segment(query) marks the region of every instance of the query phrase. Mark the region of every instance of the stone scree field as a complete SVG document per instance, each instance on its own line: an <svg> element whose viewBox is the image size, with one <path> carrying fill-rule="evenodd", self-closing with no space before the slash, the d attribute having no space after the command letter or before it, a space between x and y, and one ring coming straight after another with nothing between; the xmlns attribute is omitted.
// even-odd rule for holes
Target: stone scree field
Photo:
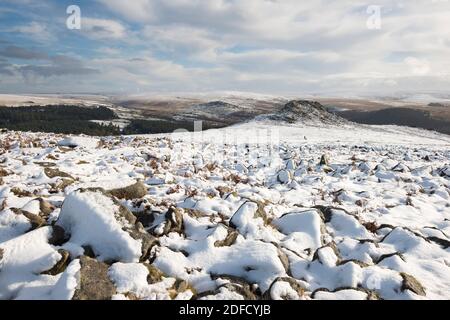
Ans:
<svg viewBox="0 0 450 320"><path fill-rule="evenodd" d="M8 132L0 133L0 299L450 299L450 139L423 132L414 137L418 144L328 142L319 135L306 138L305 131L292 131L288 139L276 145L264 144L255 150L252 145L220 144L213 137L202 142L190 142L186 135L103 138L69 137L51 134ZM439 142L424 147L420 139ZM411 132L403 133L404 140L411 136ZM357 137L358 131L347 134Z"/></svg>

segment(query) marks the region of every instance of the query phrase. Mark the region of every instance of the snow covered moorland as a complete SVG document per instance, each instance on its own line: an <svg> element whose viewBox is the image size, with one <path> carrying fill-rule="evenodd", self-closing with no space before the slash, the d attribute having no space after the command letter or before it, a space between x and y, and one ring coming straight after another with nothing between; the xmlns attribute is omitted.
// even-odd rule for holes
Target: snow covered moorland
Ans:
<svg viewBox="0 0 450 320"><path fill-rule="evenodd" d="M450 137L412 128L359 126L350 123L297 122L282 123L277 119L269 117L225 129L211 130L203 133L104 138L71 137L49 134L6 132L0 134L0 299L450 299Z"/></svg>

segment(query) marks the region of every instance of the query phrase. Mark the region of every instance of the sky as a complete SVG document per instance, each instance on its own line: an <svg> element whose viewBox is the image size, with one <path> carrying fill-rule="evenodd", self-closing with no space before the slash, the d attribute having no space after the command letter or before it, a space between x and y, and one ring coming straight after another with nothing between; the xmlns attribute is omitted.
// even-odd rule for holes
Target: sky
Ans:
<svg viewBox="0 0 450 320"><path fill-rule="evenodd" d="M450 85L450 0L411 0L407 1L387 0L366 1L350 0L141 0L84 0L80 1L52 0L0 0L0 93L79 93L136 94L151 92L185 92L240 91L274 94L293 94L372 93L385 94L399 92L448 92ZM80 17L73 11L67 12L68 7L74 5L80 9Z"/></svg>

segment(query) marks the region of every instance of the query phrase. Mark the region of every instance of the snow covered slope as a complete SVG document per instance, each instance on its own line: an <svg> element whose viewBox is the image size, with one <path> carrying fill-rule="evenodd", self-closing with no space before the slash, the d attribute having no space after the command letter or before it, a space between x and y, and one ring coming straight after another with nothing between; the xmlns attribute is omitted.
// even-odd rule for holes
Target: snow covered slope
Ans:
<svg viewBox="0 0 450 320"><path fill-rule="evenodd" d="M211 101L211 102L200 104L195 105L189 108L185 111L175 116L174 115L174 119L183 120L195 120L206 119L221 122L225 121L229 121L240 122L242 118L242 114L247 114L247 108L220 101Z"/></svg>
<svg viewBox="0 0 450 320"><path fill-rule="evenodd" d="M64 95L22 95L0 94L0 106L15 107L25 106L42 105L59 105L63 104L68 105L81 105L88 106L107 105L105 106L111 105L107 101L108 97L97 95L80 95L76 96Z"/></svg>
<svg viewBox="0 0 450 320"><path fill-rule="evenodd" d="M376 127L347 124L336 126L331 124L285 123L265 119L204 133L128 137L68 139L60 135L11 132L0 133L0 299L359 299L450 299L450 137L416 129L387 126Z"/></svg>

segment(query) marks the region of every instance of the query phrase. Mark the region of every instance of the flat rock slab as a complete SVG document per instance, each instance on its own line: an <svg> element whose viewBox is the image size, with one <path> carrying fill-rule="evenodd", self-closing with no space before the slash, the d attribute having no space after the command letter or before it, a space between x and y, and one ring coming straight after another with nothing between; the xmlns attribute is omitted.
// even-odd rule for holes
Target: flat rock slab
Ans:
<svg viewBox="0 0 450 320"><path fill-rule="evenodd" d="M112 282L108 276L108 265L104 263L88 257L82 256L80 260L81 267L80 272L80 277L79 288L76 289L73 300L110 300L112 296L117 292Z"/></svg>

